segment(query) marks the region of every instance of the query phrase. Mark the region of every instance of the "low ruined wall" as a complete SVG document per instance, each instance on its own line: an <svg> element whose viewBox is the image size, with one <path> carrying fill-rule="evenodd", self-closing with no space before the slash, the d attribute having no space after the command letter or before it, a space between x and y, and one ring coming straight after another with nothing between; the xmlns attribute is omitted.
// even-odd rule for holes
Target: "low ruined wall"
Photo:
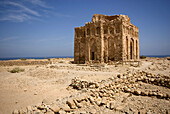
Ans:
<svg viewBox="0 0 170 114"><path fill-rule="evenodd" d="M71 83L67 89L68 90L74 91L74 90L78 91L77 93L61 99L56 98L58 99L56 101L52 103L48 102L48 100L43 100L41 104L40 102L38 105L29 106L24 109L20 109L20 110L15 109L12 114L20 114L21 112L25 114L35 113L38 114L48 114L46 113L55 114L91 114L97 114L97 112L104 114L124 114L128 113L141 114L145 114L149 111L140 107L134 108L133 107L135 106L131 105L132 101L132 98L134 102L134 96L145 96L142 98L151 97L152 97L152 100L159 99L159 100L163 100L169 102L170 96L169 90L170 86L170 78L167 76L161 75L157 75L150 73L149 73L142 71L143 72L128 73L122 74L118 74L117 77L107 78L109 79L99 81L99 82L88 80L81 79L77 77L73 78ZM157 113L164 113L164 109L170 110L169 109L166 103L163 107L163 108L156 105L157 107L158 108L152 107L152 111L153 111ZM142 101L141 105L144 105L141 107L145 107L144 106L145 101ZM150 106L148 110L151 110ZM161 112L157 112L158 110ZM140 100L137 101L140 102Z"/></svg>
<svg viewBox="0 0 170 114"><path fill-rule="evenodd" d="M28 60L12 60L8 61L0 61L0 66L11 66L15 65L19 66L28 65L45 65L50 63L50 61L38 60L30 60L32 61Z"/></svg>

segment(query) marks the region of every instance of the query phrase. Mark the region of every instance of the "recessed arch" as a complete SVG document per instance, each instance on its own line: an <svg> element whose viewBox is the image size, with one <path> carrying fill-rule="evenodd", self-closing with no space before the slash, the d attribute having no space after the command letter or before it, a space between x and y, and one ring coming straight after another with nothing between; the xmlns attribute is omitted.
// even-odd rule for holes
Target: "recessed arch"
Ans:
<svg viewBox="0 0 170 114"><path fill-rule="evenodd" d="M137 60L139 55L138 54L138 41L136 39L136 58Z"/></svg>
<svg viewBox="0 0 170 114"><path fill-rule="evenodd" d="M97 27L96 29L96 33L99 34L100 34L100 27Z"/></svg>
<svg viewBox="0 0 170 114"><path fill-rule="evenodd" d="M113 37L109 37L108 40L108 60L114 61L115 59L115 57L114 57L116 45Z"/></svg>
<svg viewBox="0 0 170 114"><path fill-rule="evenodd" d="M90 60L96 60L96 55L97 57L96 52L97 51L96 44L96 40L93 38L91 38L90 41Z"/></svg>
<svg viewBox="0 0 170 114"><path fill-rule="evenodd" d="M114 35L114 28L110 28L110 34L113 35Z"/></svg>
<svg viewBox="0 0 170 114"><path fill-rule="evenodd" d="M87 35L90 35L90 30L91 29L87 28Z"/></svg>
<svg viewBox="0 0 170 114"><path fill-rule="evenodd" d="M130 43L130 59L134 59L134 42L133 38L131 38Z"/></svg>
<svg viewBox="0 0 170 114"><path fill-rule="evenodd" d="M126 55L127 61L129 59L128 52L128 46L129 48L128 43L128 37L126 35Z"/></svg>

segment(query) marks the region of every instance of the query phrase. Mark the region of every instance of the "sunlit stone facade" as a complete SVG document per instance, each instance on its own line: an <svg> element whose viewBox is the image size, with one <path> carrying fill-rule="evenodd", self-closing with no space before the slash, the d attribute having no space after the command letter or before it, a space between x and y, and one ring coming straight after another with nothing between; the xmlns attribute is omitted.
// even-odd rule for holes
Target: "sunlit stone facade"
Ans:
<svg viewBox="0 0 170 114"><path fill-rule="evenodd" d="M107 63L111 61L137 61L139 58L139 28L130 23L130 19L128 16L124 15L116 15L110 16L98 14L94 14L91 22L86 23L85 26L75 28L74 50L74 63L80 64L92 62L90 63Z"/></svg>

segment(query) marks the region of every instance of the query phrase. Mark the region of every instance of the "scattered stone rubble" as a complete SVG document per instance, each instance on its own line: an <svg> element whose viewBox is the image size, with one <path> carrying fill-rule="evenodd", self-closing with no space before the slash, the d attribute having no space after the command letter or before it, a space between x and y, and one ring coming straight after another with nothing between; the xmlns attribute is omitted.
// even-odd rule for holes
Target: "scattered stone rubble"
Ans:
<svg viewBox="0 0 170 114"><path fill-rule="evenodd" d="M86 80L81 80L76 77L75 79L72 79L72 83L69 85L71 86L75 89L82 90L80 89L87 88L98 88L99 86L100 85L96 82L91 82L93 81L89 82Z"/></svg>
<svg viewBox="0 0 170 114"><path fill-rule="evenodd" d="M105 80L101 80L100 82L95 82L84 80L82 80L76 77L77 78L72 79L72 81L69 87L72 87L75 91L79 91L75 94L70 96L62 99L58 99L54 102L50 104L43 101L41 104L33 106L29 106L24 110L14 110L13 114L41 114L43 113L48 114L52 114L56 113L63 114L69 113L70 114L90 114L113 113L128 113L126 114L137 113L141 114L150 113L170 113L170 102L169 104L170 96L170 79L168 76L158 75L153 74L142 71L143 72L138 72L122 74L118 74L117 77L113 77ZM144 103L138 98L141 96L146 97L146 99L155 99L155 104L152 105L157 107L153 107L145 106ZM128 102L130 100L138 103L135 105ZM162 104L158 102L161 101L165 103L166 104ZM135 99L139 99L140 100L135 101ZM157 106L157 105L161 105L162 107Z"/></svg>

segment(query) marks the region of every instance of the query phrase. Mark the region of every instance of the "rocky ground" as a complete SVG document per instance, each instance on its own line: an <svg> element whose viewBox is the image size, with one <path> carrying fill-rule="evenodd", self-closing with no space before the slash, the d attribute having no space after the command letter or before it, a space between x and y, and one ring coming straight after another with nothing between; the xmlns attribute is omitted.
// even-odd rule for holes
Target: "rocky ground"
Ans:
<svg viewBox="0 0 170 114"><path fill-rule="evenodd" d="M127 114L136 113L144 114L147 113L162 113L166 114L170 113L170 61L165 58L150 58L142 59L139 67L124 65L80 65L72 64L73 59L66 58L68 59L51 59L48 64L32 65L28 64L24 65L14 65L12 66L0 65L0 113L5 114L11 113L20 114L18 113L25 114L43 114L41 113L52 114L56 113L63 114L67 113L76 114L102 114L109 113L107 114L118 113L129 113ZM24 69L24 72L14 73L8 72L17 67Z"/></svg>

